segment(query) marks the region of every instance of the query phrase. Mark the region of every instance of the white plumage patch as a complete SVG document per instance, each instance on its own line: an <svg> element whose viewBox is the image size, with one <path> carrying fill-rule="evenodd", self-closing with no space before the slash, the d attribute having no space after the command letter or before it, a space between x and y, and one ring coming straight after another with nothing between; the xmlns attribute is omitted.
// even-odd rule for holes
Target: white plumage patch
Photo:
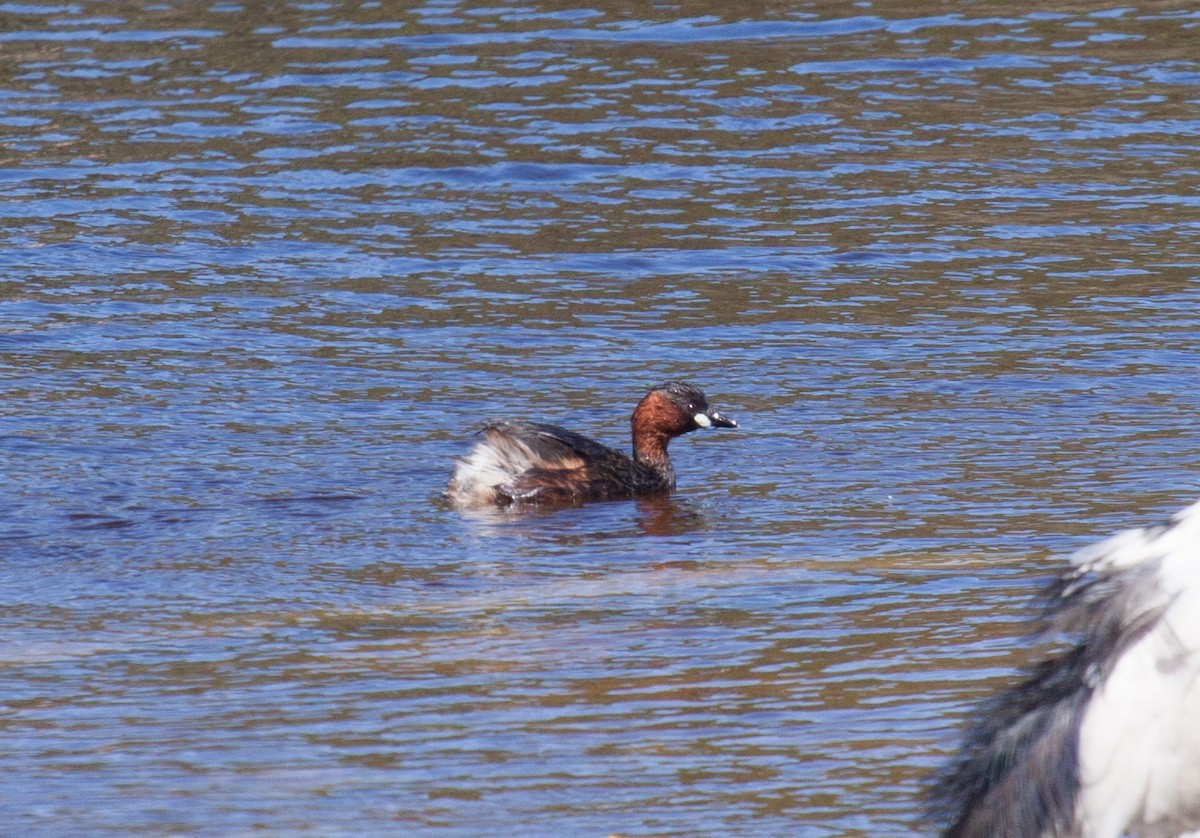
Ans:
<svg viewBox="0 0 1200 838"><path fill-rule="evenodd" d="M467 457L458 459L447 488L447 496L452 502L462 505L473 505L494 502L495 496L494 488L506 478L493 448L480 444Z"/></svg>
<svg viewBox="0 0 1200 838"><path fill-rule="evenodd" d="M1134 591L1119 590L1115 605L1129 611L1122 622L1137 623L1138 617L1162 610L1141 636L1125 648L1087 706L1079 732L1080 792L1076 814L1087 836L1118 838L1128 831L1139 838L1174 838L1200 826L1200 503L1178 513L1169 526L1135 530L1121 534L1077 555L1075 561L1081 572L1110 576L1147 573L1137 596Z"/></svg>
<svg viewBox="0 0 1200 838"><path fill-rule="evenodd" d="M562 472L580 468L585 464L579 454L551 436L543 438L535 433L527 439L505 427L502 422L484 428L481 438L467 457L459 459L447 487L446 496L454 504L464 506L504 505L515 500L529 501L537 497L546 487L528 479L531 473Z"/></svg>
<svg viewBox="0 0 1200 838"><path fill-rule="evenodd" d="M447 497L454 503L465 506L494 505L500 498L500 488L511 482L518 474L532 467L535 460L533 452L516 438L502 434L490 434L479 441L467 457L458 460L447 489Z"/></svg>
<svg viewBox="0 0 1200 838"><path fill-rule="evenodd" d="M1138 564L1168 559L1173 571L1181 565L1184 570L1183 576L1174 583L1175 588L1184 585L1193 579L1200 579L1200 568L1196 565L1200 557L1200 502L1175 513L1167 525L1135 529L1119 533L1089 548L1082 550L1072 558L1072 563L1084 571L1109 573Z"/></svg>

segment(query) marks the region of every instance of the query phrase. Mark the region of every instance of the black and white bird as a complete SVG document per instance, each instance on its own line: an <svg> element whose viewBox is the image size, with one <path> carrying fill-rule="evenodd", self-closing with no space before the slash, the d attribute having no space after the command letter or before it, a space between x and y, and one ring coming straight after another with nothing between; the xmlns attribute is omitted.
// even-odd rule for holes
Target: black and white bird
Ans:
<svg viewBox="0 0 1200 838"><path fill-rule="evenodd" d="M1070 644L1042 660L1019 683L987 702L958 755L940 774L933 793L933 816L943 827L942 838L1200 838L1200 502L1184 510L1162 525L1124 532L1074 555L1071 566L1052 587L1045 628L1051 636L1066 637Z"/></svg>

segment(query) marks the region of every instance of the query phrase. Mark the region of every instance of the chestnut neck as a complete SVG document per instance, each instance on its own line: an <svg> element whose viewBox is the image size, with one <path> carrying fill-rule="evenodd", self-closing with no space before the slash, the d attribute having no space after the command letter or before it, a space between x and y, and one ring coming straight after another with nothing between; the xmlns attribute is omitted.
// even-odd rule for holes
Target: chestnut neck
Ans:
<svg viewBox="0 0 1200 838"><path fill-rule="evenodd" d="M654 469L670 484L674 484L674 475L667 449L670 440L681 433L687 421L679 407L657 392L651 392L636 407L631 419L633 451L634 460Z"/></svg>

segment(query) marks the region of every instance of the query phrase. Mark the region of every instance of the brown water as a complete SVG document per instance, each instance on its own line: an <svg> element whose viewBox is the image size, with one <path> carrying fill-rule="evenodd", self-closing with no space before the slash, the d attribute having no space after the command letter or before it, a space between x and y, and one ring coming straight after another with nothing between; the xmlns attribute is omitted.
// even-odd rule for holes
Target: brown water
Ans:
<svg viewBox="0 0 1200 838"><path fill-rule="evenodd" d="M1183 4L1011 3L616 4L144 3L0 3L0 643L0 831L7 835L906 836L920 833L922 779L955 745L961 720L1024 660L1030 599L1072 548L1195 499L1197 470L1200 16ZM438 499L451 463L482 418L515 415L557 422L623 446L629 410L650 383L692 378L743 427L674 443L681 492L667 502L603 504L526 517L457 514Z"/></svg>

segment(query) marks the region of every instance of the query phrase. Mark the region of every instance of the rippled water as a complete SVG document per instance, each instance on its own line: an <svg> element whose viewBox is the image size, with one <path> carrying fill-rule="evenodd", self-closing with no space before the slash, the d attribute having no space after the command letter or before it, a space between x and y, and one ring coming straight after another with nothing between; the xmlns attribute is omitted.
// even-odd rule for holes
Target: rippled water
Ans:
<svg viewBox="0 0 1200 838"><path fill-rule="evenodd" d="M1200 16L1183 5L879 2L765 6L433 2L400 11L385 3L81 3L0 5L0 442L6 479L0 507L0 820L11 835L620 835L907 836L920 832L922 778L954 747L962 718L1024 660L1030 599L1071 548L1193 501L1197 482L1197 178ZM452 460L487 416L538 417L624 445L629 409L651 383L692 378L743 427L675 442L680 492L669 501L614 503L528 516L458 514L438 498Z"/></svg>

